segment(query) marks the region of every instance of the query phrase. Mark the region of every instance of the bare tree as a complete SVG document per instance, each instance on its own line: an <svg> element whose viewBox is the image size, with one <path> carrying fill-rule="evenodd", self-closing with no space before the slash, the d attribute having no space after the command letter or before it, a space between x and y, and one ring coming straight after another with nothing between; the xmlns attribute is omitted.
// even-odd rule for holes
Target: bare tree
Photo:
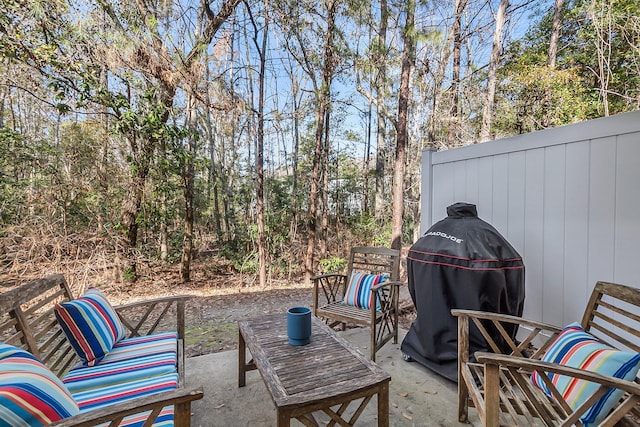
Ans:
<svg viewBox="0 0 640 427"><path fill-rule="evenodd" d="M408 143L408 116L410 93L411 74L415 63L415 16L416 4L415 0L407 0L406 7L406 20L403 32L403 43L402 62L398 103L398 112L395 162L393 179L392 210L392 223L391 248L402 249L402 229L404 206L404 180L406 165L406 150Z"/></svg>
<svg viewBox="0 0 640 427"><path fill-rule="evenodd" d="M452 148L455 144L460 122L458 107L459 101L459 97L461 54L462 37L461 22L463 13L468 0L455 0L455 11L454 22L452 27L453 39L453 55L452 78L451 90L452 96L450 111L450 123L448 133L448 146Z"/></svg>
<svg viewBox="0 0 640 427"><path fill-rule="evenodd" d="M184 198L184 207L185 211L184 230L182 254L180 269L180 273L181 279L185 282L189 282L190 278L191 262L193 258L193 244L195 213L194 202L194 192L195 170L194 163L197 150L197 137L196 120L197 112L194 96L189 96L187 102L187 115L186 120L188 129L186 155L180 157L184 159L182 167L182 182Z"/></svg>
<svg viewBox="0 0 640 427"><path fill-rule="evenodd" d="M589 7L589 13L595 33L595 37L594 41L596 49L598 66L597 75L599 86L599 93L604 117L609 116L609 85L612 79L611 63L612 57L612 47L611 34L613 31L613 26L612 5L607 2L603 2L598 0L591 0Z"/></svg>
<svg viewBox="0 0 640 427"><path fill-rule="evenodd" d="M374 83L376 95L377 127L376 138L377 144L376 157L375 182L376 186L375 201L375 206L374 210L376 218L382 218L385 204L385 165L387 161L388 154L386 128L387 116L383 107L386 99L388 90L387 75L387 33L389 17L390 14L388 5L386 0L380 0L380 23L378 31L374 61L377 66L377 73L375 77Z"/></svg>
<svg viewBox="0 0 640 427"><path fill-rule="evenodd" d="M558 46L558 42L560 34L561 26L561 15L563 4L563 0L555 0L554 10L552 24L551 33L549 42L548 57L548 67L554 69L556 64Z"/></svg>
<svg viewBox="0 0 640 427"><path fill-rule="evenodd" d="M482 123L480 133L480 142L491 140L491 131L495 93L497 82L497 71L499 64L503 33L503 28L506 20L507 8L509 4L509 0L501 0L495 16L495 25L492 49L490 59L488 70L486 90L482 116Z"/></svg>
<svg viewBox="0 0 640 427"><path fill-rule="evenodd" d="M264 12L261 43L259 42L258 37L259 30L250 9L247 3L247 7L254 31L253 36L254 43L259 56L258 107L257 112L258 118L257 129L256 166L256 185L258 237L259 277L260 286L266 286L267 282L267 265L264 214L264 110L265 84L266 62L266 54L269 26L269 4L268 0L263 1Z"/></svg>

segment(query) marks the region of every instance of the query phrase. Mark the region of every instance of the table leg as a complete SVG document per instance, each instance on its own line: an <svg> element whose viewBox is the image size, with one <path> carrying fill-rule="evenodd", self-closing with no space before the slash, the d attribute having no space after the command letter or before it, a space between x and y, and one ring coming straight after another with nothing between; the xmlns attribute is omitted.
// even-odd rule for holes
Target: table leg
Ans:
<svg viewBox="0 0 640 427"><path fill-rule="evenodd" d="M290 422L291 418L289 413L287 412L289 411L283 411L279 409L277 411L277 427L290 427Z"/></svg>
<svg viewBox="0 0 640 427"><path fill-rule="evenodd" d="M379 390L377 398L378 408L378 426L385 427L389 427L389 382L384 382L386 383L382 384Z"/></svg>
<svg viewBox="0 0 640 427"><path fill-rule="evenodd" d="M238 332L239 341L238 346L238 386L243 388L246 384L246 345L245 340L240 330Z"/></svg>

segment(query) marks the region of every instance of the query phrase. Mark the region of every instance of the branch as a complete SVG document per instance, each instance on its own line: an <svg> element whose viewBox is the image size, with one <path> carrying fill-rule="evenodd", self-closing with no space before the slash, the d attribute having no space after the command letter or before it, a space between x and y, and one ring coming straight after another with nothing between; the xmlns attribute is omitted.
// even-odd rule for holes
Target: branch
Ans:
<svg viewBox="0 0 640 427"><path fill-rule="evenodd" d="M187 68L190 68L194 61L196 60L203 49L210 44L213 38L221 26L234 11L241 0L226 0L221 7L219 13L214 14L206 0L202 0L203 5L208 19L207 23L201 35L197 38L193 48L186 57L184 63Z"/></svg>

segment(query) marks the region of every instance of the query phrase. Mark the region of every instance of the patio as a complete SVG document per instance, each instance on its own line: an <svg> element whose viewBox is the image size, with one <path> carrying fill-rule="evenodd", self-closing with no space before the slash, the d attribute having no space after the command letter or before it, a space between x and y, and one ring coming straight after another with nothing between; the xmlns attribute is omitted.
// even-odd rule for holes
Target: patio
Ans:
<svg viewBox="0 0 640 427"><path fill-rule="evenodd" d="M187 386L203 385L205 394L203 399L193 403L192 427L231 426L272 426L276 424L276 411L259 373L255 371L247 373L247 386L238 388L238 357L237 350L189 358L186 362L186 378ZM457 390L455 384L435 374L417 363L408 363L403 360L399 344L388 343L377 354L377 363L392 376L389 395L390 405L390 426L480 426L479 420L473 410L470 411L471 423L465 424L457 422ZM369 332L358 327L339 333L363 353L368 355ZM377 426L375 397L369 404L356 424L360 426ZM316 415L320 425L326 425L329 418ZM407 332L400 330L400 343ZM302 424L294 420L292 426Z"/></svg>

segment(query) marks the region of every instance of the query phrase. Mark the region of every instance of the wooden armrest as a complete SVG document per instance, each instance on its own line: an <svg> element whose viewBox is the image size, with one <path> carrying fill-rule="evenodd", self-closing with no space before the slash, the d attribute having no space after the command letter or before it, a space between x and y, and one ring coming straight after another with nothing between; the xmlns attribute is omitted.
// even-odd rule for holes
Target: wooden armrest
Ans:
<svg viewBox="0 0 640 427"><path fill-rule="evenodd" d="M527 374L536 370L540 372L553 373L563 375L596 383L609 387L618 388L635 395L640 395L640 385L632 381L627 381L598 373L544 361L508 355L483 352L476 352L475 355L477 361L484 364L492 364L501 367L509 367L521 369Z"/></svg>
<svg viewBox="0 0 640 427"><path fill-rule="evenodd" d="M465 317L503 322L525 326L527 326L553 332L559 332L563 329L554 325L527 319L516 316L504 314L474 310L460 309L451 309L451 315L458 317Z"/></svg>
<svg viewBox="0 0 640 427"><path fill-rule="evenodd" d="M186 404L190 406L190 402L203 398L203 388L200 387L192 389L186 389L182 388L143 397L124 402L111 406L79 414L51 424L49 426L62 427L85 427L92 426L111 421L115 421L116 426L124 417L155 409L160 409L166 406ZM175 408L176 412L179 408Z"/></svg>
<svg viewBox="0 0 640 427"><path fill-rule="evenodd" d="M399 287L403 285L404 285L404 283L399 281L386 281L379 283L371 287L371 291L374 292L382 288L394 286Z"/></svg>

